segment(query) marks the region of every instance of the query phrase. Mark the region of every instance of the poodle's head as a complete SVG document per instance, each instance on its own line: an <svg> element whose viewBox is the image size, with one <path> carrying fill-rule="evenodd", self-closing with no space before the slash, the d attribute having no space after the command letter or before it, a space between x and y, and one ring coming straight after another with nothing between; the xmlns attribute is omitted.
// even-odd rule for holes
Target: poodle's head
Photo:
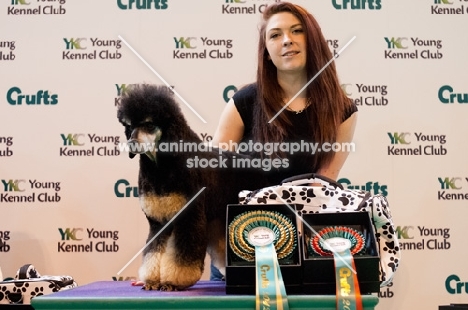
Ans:
<svg viewBox="0 0 468 310"><path fill-rule="evenodd" d="M125 132L130 158L132 158L137 154L145 154L153 160L156 160L156 151L159 140L163 137L177 132L177 128L186 124L185 119L178 105L174 99L172 91L166 86L143 84L135 84L123 94L118 106L117 115L119 121L125 128Z"/></svg>

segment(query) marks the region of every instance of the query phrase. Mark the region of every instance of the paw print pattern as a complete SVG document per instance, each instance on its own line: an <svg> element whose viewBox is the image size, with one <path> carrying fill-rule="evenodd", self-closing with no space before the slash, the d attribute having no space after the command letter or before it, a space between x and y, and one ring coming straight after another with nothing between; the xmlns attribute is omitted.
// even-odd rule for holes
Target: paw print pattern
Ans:
<svg viewBox="0 0 468 310"><path fill-rule="evenodd" d="M257 197L257 203L260 204L266 204L267 202L266 197Z"/></svg>
<svg viewBox="0 0 468 310"><path fill-rule="evenodd" d="M399 260L398 259L394 257L390 257L390 261L387 266L391 268L394 273L399 263Z"/></svg>
<svg viewBox="0 0 468 310"><path fill-rule="evenodd" d="M6 298L6 297L9 293L9 291L8 291L6 286L4 286L0 288L0 301Z"/></svg>
<svg viewBox="0 0 468 310"><path fill-rule="evenodd" d="M34 289L35 290L31 292L31 296L33 297L35 296L39 296L44 295L43 290L44 292L44 288L42 287L37 287Z"/></svg>
<svg viewBox="0 0 468 310"><path fill-rule="evenodd" d="M287 189L289 190L284 190L283 189L281 198L285 200L286 202L291 203L295 201L296 192L294 192L292 188Z"/></svg>
<svg viewBox="0 0 468 310"><path fill-rule="evenodd" d="M336 192L325 187L322 187L322 191L324 191L324 195L327 196L333 197Z"/></svg>
<svg viewBox="0 0 468 310"><path fill-rule="evenodd" d="M51 283L47 286L52 289L52 292L58 292L59 290L59 289L55 283Z"/></svg>
<svg viewBox="0 0 468 310"><path fill-rule="evenodd" d="M23 293L27 292L29 285L29 283L27 282L25 282L23 288L22 286L21 290Z"/></svg>
<svg viewBox="0 0 468 310"><path fill-rule="evenodd" d="M313 200L311 199L316 197L316 196L314 192L313 188L304 188L306 187L302 188L300 192L299 191L299 195L303 201L307 202L305 203L309 203Z"/></svg>
<svg viewBox="0 0 468 310"><path fill-rule="evenodd" d="M11 292L7 292L6 296L10 303L17 303L21 302L22 298L21 287L23 283L22 282L20 287L16 287L16 282L15 284L15 288L14 286Z"/></svg>
<svg viewBox="0 0 468 310"><path fill-rule="evenodd" d="M343 207L355 205L354 204L355 197L349 193L343 193L340 195L342 196L337 199L342 203ZM346 208L342 208L342 209L344 212Z"/></svg>

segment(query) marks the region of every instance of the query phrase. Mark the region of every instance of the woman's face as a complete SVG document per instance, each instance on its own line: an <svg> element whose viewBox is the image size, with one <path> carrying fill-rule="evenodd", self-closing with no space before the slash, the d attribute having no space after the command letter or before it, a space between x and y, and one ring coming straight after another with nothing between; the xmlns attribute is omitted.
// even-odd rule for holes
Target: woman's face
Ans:
<svg viewBox="0 0 468 310"><path fill-rule="evenodd" d="M269 57L276 67L279 72L298 72L302 73L305 69L306 65L306 38L302 24L294 15L288 12L283 12L271 16L267 23L265 35L266 48L268 52Z"/></svg>

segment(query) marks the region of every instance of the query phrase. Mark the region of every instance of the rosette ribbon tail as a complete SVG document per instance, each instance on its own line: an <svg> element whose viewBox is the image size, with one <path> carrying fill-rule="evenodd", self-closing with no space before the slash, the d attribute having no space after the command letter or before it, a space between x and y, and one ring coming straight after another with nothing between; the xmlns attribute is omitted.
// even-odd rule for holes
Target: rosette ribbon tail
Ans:
<svg viewBox="0 0 468 310"><path fill-rule="evenodd" d="M271 310L289 310L289 307L284 283L279 265L275 248L274 243L270 243L262 246L255 246L256 281L256 310L270 309Z"/></svg>
<svg viewBox="0 0 468 310"><path fill-rule="evenodd" d="M358 274L353 271L356 270L353 257L350 250L348 249L336 253L332 256L334 257L335 271L336 282L337 310L362 310L362 302L357 275ZM350 265L352 269L348 267Z"/></svg>

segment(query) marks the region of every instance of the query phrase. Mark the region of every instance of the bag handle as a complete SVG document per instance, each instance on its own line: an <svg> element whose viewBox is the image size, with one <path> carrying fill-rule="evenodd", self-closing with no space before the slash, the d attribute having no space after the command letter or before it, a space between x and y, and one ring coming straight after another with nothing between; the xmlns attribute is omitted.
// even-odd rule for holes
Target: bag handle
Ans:
<svg viewBox="0 0 468 310"><path fill-rule="evenodd" d="M36 278L40 277L39 273L35 270L35 267L31 264L24 264L17 272L17 279L20 280L30 279L28 276L29 272L31 274L31 278Z"/></svg>
<svg viewBox="0 0 468 310"><path fill-rule="evenodd" d="M313 183L317 182L322 184L323 185L330 185L336 187L337 187L343 190L343 185L329 178L319 174L313 173L306 173L308 174L303 174L294 176L287 178L282 181L282 185L291 185L293 186L308 185L309 183Z"/></svg>

